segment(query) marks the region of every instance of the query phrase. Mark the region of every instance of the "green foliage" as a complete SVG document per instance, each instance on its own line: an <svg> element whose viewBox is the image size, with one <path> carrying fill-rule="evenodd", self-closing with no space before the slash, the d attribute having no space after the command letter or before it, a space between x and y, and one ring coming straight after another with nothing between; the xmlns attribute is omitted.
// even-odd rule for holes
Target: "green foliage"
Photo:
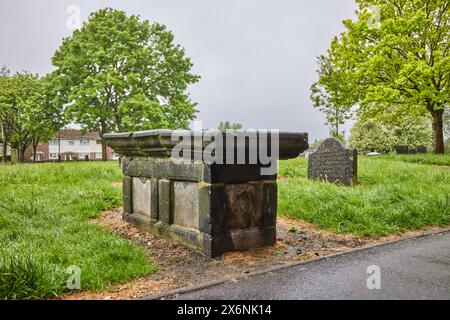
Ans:
<svg viewBox="0 0 450 320"><path fill-rule="evenodd" d="M345 91L345 95L352 93L352 100L357 101L361 111L371 113L371 117L384 114L385 108L390 108L398 114L410 113L416 115L422 115L428 112L432 117L436 152L443 153L442 114L450 99L450 57L448 53L450 38L450 7L447 1L411 0L358 0L357 21L344 20L346 31L333 41L330 49L338 59L339 73L343 73L342 80L352 86L352 91ZM374 9L381 14L379 23L374 23ZM330 95L343 95L339 92L326 91Z"/></svg>
<svg viewBox="0 0 450 320"><path fill-rule="evenodd" d="M46 93L52 90L48 77L41 79L36 75L25 73L17 73L12 76L6 76L0 77L0 121L2 124L5 140L14 148L18 149L22 160L26 148L31 144L36 145L41 141L49 139L53 133L61 126L60 122L62 119L58 118L63 109L61 105L53 104L48 100Z"/></svg>
<svg viewBox="0 0 450 320"><path fill-rule="evenodd" d="M325 114L326 118L325 125L329 126L331 136L345 142L345 131L340 129L340 126L344 125L346 120L351 119L353 114L352 106L356 103L353 98L351 82L345 80L346 74L340 71L344 69L340 65L342 62L339 56L339 52L334 48L337 44L337 40L334 39L329 50L327 51L327 55L318 56L317 63L319 67L317 73L320 79L310 87L311 95L310 97L313 103L313 106Z"/></svg>
<svg viewBox="0 0 450 320"><path fill-rule="evenodd" d="M315 139L314 142L310 143L309 145L309 149L315 149L319 147L321 143L322 144L324 140L325 139Z"/></svg>
<svg viewBox="0 0 450 320"><path fill-rule="evenodd" d="M198 81L199 77L190 73L192 65L183 48L173 43L174 36L165 26L157 23L150 25L148 21L141 21L138 16L127 16L124 12L111 9L103 9L91 14L87 22L70 37L65 39L52 59L53 65L57 67L55 74L55 80L61 94L68 104L67 113L72 120L83 125L85 129L96 131L102 134L107 132L139 130L158 128L186 128L195 115L195 104L191 102L186 90L189 85Z"/></svg>
<svg viewBox="0 0 450 320"><path fill-rule="evenodd" d="M306 179L307 158L299 158L280 162L280 175L291 178L279 180L278 211L280 215L291 217L311 222L319 227L340 233L351 233L362 236L370 236L375 237L403 231L421 228L428 226L438 226L442 227L450 225L450 170L446 168L438 168L433 166L409 163L400 160L395 160L396 156L360 157L358 164L358 185L351 187L341 186L324 182L312 181ZM431 157L435 155L419 155L423 158ZM445 155L446 159L450 162L450 155Z"/></svg>
<svg viewBox="0 0 450 320"><path fill-rule="evenodd" d="M349 143L351 148L357 149L358 151L365 152L374 149L380 152L390 152L394 150L395 146L406 146L413 148L423 145L429 148L432 144L431 129L425 118L398 118L396 122L383 122L379 120L363 119L358 119L353 126L350 131Z"/></svg>
<svg viewBox="0 0 450 320"><path fill-rule="evenodd" d="M219 130L238 130L243 128L242 124L236 123L231 123L228 121L224 121L226 122L220 122L219 126L218 127Z"/></svg>
<svg viewBox="0 0 450 320"><path fill-rule="evenodd" d="M112 234L104 228L89 222L89 219L98 217L100 212L121 205L121 190L113 186L113 182L119 181L122 175L116 162L100 163L79 163L0 166L0 244L0 299L20 299L41 298L61 295L68 292L65 281L69 278L65 271L71 264L81 267L81 289L99 290L113 283L126 281L134 277L146 274L155 270L155 266L150 264L144 251L131 243Z"/></svg>

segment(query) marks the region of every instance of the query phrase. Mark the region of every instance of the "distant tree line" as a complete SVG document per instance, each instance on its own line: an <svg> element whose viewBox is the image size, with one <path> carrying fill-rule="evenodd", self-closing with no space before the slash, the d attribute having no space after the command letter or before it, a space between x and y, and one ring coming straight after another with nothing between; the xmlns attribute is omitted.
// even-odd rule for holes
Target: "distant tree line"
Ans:
<svg viewBox="0 0 450 320"><path fill-rule="evenodd" d="M223 131L226 130L238 130L243 128L242 124L236 123L231 123L228 121L224 121L219 123L218 129Z"/></svg>
<svg viewBox="0 0 450 320"><path fill-rule="evenodd" d="M57 69L43 77L25 72L11 74L6 67L1 68L0 81L0 124L3 142L2 159L6 158L6 149L8 145L19 151L19 159L23 162L25 150L30 146L36 147L42 141L50 139L55 131L71 122L77 122L85 130L98 132L102 136L107 132L142 130L157 128L187 128L196 113L196 103L192 102L187 92L188 86L198 81L200 77L191 73L192 63L181 46L174 43L174 36L164 25L141 20L139 16L128 16L122 11L106 8L91 14L87 22L69 37L64 39L52 59L52 63ZM103 156L106 160L106 146L103 144Z"/></svg>
<svg viewBox="0 0 450 320"><path fill-rule="evenodd" d="M356 21L344 20L345 31L333 39L326 53L318 58L318 81L311 86L311 96L314 106L324 112L332 135L342 139L341 126L347 119L356 118L357 132L374 124L385 129L387 133L398 130L409 130L409 124L414 123L423 128L426 123L433 135L433 144L435 153L444 153L445 114L449 112L450 98L450 1L410 0L357 0L358 6ZM410 121L397 121L406 118Z"/></svg>

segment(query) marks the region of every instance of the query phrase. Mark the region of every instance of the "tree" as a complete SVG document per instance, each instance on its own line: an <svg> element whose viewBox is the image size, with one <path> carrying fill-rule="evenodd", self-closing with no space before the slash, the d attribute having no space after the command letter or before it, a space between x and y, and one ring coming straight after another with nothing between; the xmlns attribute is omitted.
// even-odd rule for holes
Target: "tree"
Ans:
<svg viewBox="0 0 450 320"><path fill-rule="evenodd" d="M356 102L352 93L352 86L349 85L349 81L345 81L346 73L340 70L345 70L345 66L339 64L345 64L344 60L340 59L339 52L336 48L338 41L336 37L327 52L327 55L318 56L317 63L319 67L316 72L319 76L319 80L310 86L311 98L314 107L318 109L325 114L326 118L325 124L329 127L331 136L345 142L345 131L340 129L340 126L344 125L346 120L351 119L353 114L352 107Z"/></svg>
<svg viewBox="0 0 450 320"><path fill-rule="evenodd" d="M39 79L38 75L34 75L27 73L17 73L10 77L2 77L0 84L0 117L6 137L4 142L8 143L19 152L19 162L25 162L25 150L32 144L35 153L37 145L40 141L50 138L53 133L57 128L54 117L56 112L54 111L60 109L45 102L49 100L44 93L50 89L45 79Z"/></svg>
<svg viewBox="0 0 450 320"><path fill-rule="evenodd" d="M7 150L9 142L10 134L10 130L2 115L1 108L0 111L0 141L2 144L2 163L6 162ZM8 77L10 76L10 72L5 65L0 70L0 94L6 90L7 86Z"/></svg>
<svg viewBox="0 0 450 320"><path fill-rule="evenodd" d="M238 130L243 128L242 124L236 123L231 123L228 121L224 121L226 122L220 122L218 128L218 129L223 131L226 130Z"/></svg>
<svg viewBox="0 0 450 320"><path fill-rule="evenodd" d="M196 104L191 102L189 95L185 92L188 86L198 81L199 77L189 72L193 63L186 57L184 49L173 43L174 37L172 33L166 30L166 26L156 23L150 25L148 21L141 21L138 16L128 16L123 12L107 8L91 14L88 21L70 37L65 39L51 61L56 68L56 79L63 96L66 100L66 112L71 120L81 124L84 129L96 131L102 136L107 132L140 130L156 128L187 128L191 120L195 118ZM106 145L103 145L103 160L106 160Z"/></svg>
<svg viewBox="0 0 450 320"><path fill-rule="evenodd" d="M9 142L12 148L17 149L19 153L19 161L24 163L24 157L25 151L32 142L31 125L34 120L31 110L37 103L37 96L39 92L39 81L37 76L26 73L17 73L5 80L0 97L0 113L4 124L7 129Z"/></svg>
<svg viewBox="0 0 450 320"><path fill-rule="evenodd" d="M394 150L396 146L404 145L413 148L423 145L428 147L432 144L432 139L429 121L425 117L419 118L413 118L409 116L405 116L397 119L397 121L380 121L379 119L359 118L354 124L350 131L350 136L349 141L350 147L358 150L362 152L370 151L374 149L381 152L390 152Z"/></svg>
<svg viewBox="0 0 450 320"><path fill-rule="evenodd" d="M31 140L31 144L33 151L33 161L36 161L37 147L41 142L50 140L53 136L55 132L67 124L62 103L59 97L58 91L54 81L55 77L55 73L51 73L40 79L39 92L36 98L36 103L30 108L26 110L32 120L28 125L30 132Z"/></svg>
<svg viewBox="0 0 450 320"><path fill-rule="evenodd" d="M353 85L353 94L361 109L370 109L378 114L383 112L382 106L397 106L398 112L431 114L435 153L444 153L443 127L442 116L450 101L450 1L410 0L358 0L357 21L345 20L344 24L347 30L340 35L335 46L342 65L345 60L347 68L339 71L345 73L344 80ZM379 14L379 23L374 24L374 14ZM333 91L327 94L334 95Z"/></svg>

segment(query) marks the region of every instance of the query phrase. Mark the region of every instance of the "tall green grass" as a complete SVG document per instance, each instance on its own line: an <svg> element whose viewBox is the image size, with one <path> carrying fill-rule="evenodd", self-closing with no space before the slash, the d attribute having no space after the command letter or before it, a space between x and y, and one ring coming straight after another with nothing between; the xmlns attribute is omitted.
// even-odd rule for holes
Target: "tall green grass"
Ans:
<svg viewBox="0 0 450 320"><path fill-rule="evenodd" d="M149 263L144 251L126 240L119 238L100 226L89 223L89 219L98 217L101 211L117 206L121 204L121 190L111 185L122 178L117 163L77 163L0 166L0 299L20 299L41 298L55 296L68 292L66 281L70 275L65 272L69 266L75 265L81 268L81 289L100 290L113 283L120 282L154 271L156 267Z"/></svg>
<svg viewBox="0 0 450 320"><path fill-rule="evenodd" d="M307 158L299 158L280 162L280 175L289 178L279 180L279 191L278 210L279 214L308 221L320 227L340 233L352 233L363 236L379 236L401 231L420 228L427 226L450 226L450 168L439 168L404 162L394 156L385 157L381 156L376 158L360 157L358 164L358 185L353 187L340 186L328 183L307 180Z"/></svg>

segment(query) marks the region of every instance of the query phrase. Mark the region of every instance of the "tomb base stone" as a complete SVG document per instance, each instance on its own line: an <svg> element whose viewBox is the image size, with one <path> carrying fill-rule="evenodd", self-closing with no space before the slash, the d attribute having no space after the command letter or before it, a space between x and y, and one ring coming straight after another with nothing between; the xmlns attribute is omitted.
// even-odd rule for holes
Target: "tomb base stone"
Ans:
<svg viewBox="0 0 450 320"><path fill-rule="evenodd" d="M272 245L276 240L277 188L276 175L263 175L261 170L264 166L260 164L209 164L202 161L177 162L172 160L160 147L159 143L153 143L151 148L136 147L139 141L133 134L110 134L103 139L120 154L125 155L122 160L124 209L123 218L142 230L180 242L211 257L216 257L230 251L240 251ZM301 134L290 142L297 151L291 148L288 155L298 154L307 148L307 134ZM160 131L148 131L148 139L161 140L154 137ZM164 131L162 138L166 137L168 133Z"/></svg>

